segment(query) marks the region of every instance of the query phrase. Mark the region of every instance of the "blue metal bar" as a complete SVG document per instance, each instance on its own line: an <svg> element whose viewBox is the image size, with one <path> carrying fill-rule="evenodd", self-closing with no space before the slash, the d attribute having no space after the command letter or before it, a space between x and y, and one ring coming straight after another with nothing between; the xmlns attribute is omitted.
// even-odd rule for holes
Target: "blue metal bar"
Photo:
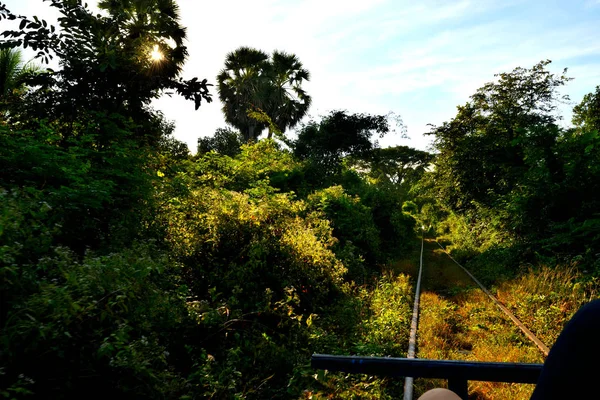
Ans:
<svg viewBox="0 0 600 400"><path fill-rule="evenodd" d="M483 362L443 360L414 359L385 357L340 356L313 354L311 361L312 367L316 369L326 369L330 371L335 371L393 377L402 377L411 376L417 378L434 378L438 379L463 380L522 383L537 383L543 364Z"/></svg>

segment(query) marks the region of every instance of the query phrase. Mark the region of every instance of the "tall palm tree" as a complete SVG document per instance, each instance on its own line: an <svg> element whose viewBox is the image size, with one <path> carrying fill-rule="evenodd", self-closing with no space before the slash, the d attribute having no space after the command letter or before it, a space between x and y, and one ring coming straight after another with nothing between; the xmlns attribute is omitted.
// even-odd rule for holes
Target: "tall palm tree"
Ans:
<svg viewBox="0 0 600 400"><path fill-rule="evenodd" d="M223 104L223 111L227 122L240 130L247 141L256 139L268 125L265 121L258 121L248 115L249 110L259 110L266 114L277 128L282 131L297 124L306 113L310 105L311 98L301 87L302 83L309 80L309 74L295 55L277 51L270 57L265 53L259 50L247 47L242 47L227 55L224 68L217 77L219 96ZM269 127L269 138L274 133Z"/></svg>
<svg viewBox="0 0 600 400"><path fill-rule="evenodd" d="M228 54L225 61L225 68L217 75L219 97L223 104L222 110L228 123L240 130L246 141L254 140L267 125L248 116L248 109L262 108L263 98L268 91L268 83L265 74L269 61L269 55L259 50L247 47L241 47L235 51Z"/></svg>

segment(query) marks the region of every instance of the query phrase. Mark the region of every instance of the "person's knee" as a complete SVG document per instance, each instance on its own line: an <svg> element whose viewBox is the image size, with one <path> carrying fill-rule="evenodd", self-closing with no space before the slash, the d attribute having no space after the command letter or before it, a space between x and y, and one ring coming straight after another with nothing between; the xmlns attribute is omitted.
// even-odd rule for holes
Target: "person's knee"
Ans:
<svg viewBox="0 0 600 400"><path fill-rule="evenodd" d="M418 400L461 400L459 396L453 392L449 390L441 388L437 388L428 391L421 396Z"/></svg>
<svg viewBox="0 0 600 400"><path fill-rule="evenodd" d="M593 317L600 317L600 299L597 299L586 304L575 314L577 315L581 315L591 319L597 320L598 319Z"/></svg>

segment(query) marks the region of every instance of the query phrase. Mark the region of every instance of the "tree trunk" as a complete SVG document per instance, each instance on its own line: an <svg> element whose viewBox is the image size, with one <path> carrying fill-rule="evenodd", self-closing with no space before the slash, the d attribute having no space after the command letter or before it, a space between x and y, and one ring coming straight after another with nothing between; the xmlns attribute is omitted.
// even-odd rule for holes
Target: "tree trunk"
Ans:
<svg viewBox="0 0 600 400"><path fill-rule="evenodd" d="M256 139L254 135L255 135L255 125L250 125L248 128L248 135L247 140L248 142L253 141Z"/></svg>

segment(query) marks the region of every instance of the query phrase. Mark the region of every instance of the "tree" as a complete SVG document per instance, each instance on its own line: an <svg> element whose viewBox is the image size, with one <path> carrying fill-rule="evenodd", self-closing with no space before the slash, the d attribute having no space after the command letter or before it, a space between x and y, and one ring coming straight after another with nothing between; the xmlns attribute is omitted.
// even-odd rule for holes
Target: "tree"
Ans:
<svg viewBox="0 0 600 400"><path fill-rule="evenodd" d="M306 115L311 103L311 97L303 90L301 86L304 81L309 81L310 76L308 71L303 66L296 55L275 51L273 54L269 74L272 85L266 104L263 110L271 119L276 127L283 132L287 129L294 126ZM273 129L269 127L269 139L273 133Z"/></svg>
<svg viewBox="0 0 600 400"><path fill-rule="evenodd" d="M238 132L228 128L217 128L213 137L198 138L198 154L201 155L209 152L214 151L220 154L232 157L240 153L241 149L240 148L243 144L243 136Z"/></svg>
<svg viewBox="0 0 600 400"><path fill-rule="evenodd" d="M152 120L150 102L166 91L175 91L187 99L193 100L197 109L203 100L211 101L207 81L198 79L184 80L180 77L181 66L187 54L187 50L183 43L186 31L179 24L177 7L173 0L157 0L103 1L98 5L107 11L108 15L94 14L79 1L61 0L52 0L51 6L60 12L60 30L40 19L14 15L4 5L0 5L0 19L20 20L19 30L2 32L5 38L0 41L2 48L29 47L38 52L36 57L47 63L54 55L59 58L59 70L37 75L31 82L40 87L28 95L28 99L14 115L22 114L24 120L31 120L33 115L41 119L58 120L68 129L63 129L64 140L78 134L76 121L93 120L96 112L125 115L134 119L139 126L133 130L138 142L155 144L158 138L146 122ZM100 135L104 142L114 139ZM157 55L161 55L161 59L150 57L153 52Z"/></svg>
<svg viewBox="0 0 600 400"><path fill-rule="evenodd" d="M420 179L428 165L433 161L433 155L427 152L404 146L397 146L393 147L375 149L367 165L370 171L370 175L375 178L390 185L401 186L406 186L407 190Z"/></svg>
<svg viewBox="0 0 600 400"><path fill-rule="evenodd" d="M435 137L434 146L439 153L436 164L437 184L440 198L444 198L454 210L472 208L474 201L492 207L497 199L513 190L527 169L525 162L525 148L534 144L543 148L549 165L555 166L550 149L557 138L553 129L531 129L535 127L553 126L558 118L553 114L559 101L569 99L558 94L558 89L569 81L565 69L561 75L555 75L544 69L551 61L543 61L528 69L519 67L510 72L496 75L498 81L488 83L478 90L464 106L459 106L456 117L438 127L433 127L429 134Z"/></svg>
<svg viewBox="0 0 600 400"><path fill-rule="evenodd" d="M382 137L391 131L388 116L382 115L356 114L349 114L345 111L333 111L319 121L310 120L299 129L297 139L293 145L295 155L300 158L311 160L321 166L323 174L334 173L337 169L342 159L347 156L362 158L367 157L373 149L377 146L377 142L373 142L372 138L374 134Z"/></svg>
<svg viewBox="0 0 600 400"><path fill-rule="evenodd" d="M7 48L5 49L0 49L0 116L5 119L9 117L10 114L8 110L13 102L17 99L23 97L25 86L25 82L27 78L41 72L41 68L31 62L25 63L23 62L21 50Z"/></svg>
<svg viewBox="0 0 600 400"><path fill-rule="evenodd" d="M362 187L361 172L368 172L370 167L369 163L374 152L379 146L376 136L380 138L391 132L395 132L394 121L399 128L404 129L401 120L392 114L384 115L374 115L359 113L351 114L346 111L331 111L319 121L311 120L303 124L297 132L297 139L288 143L296 157L305 161L305 175L312 188L322 188L332 185L341 184L353 194L359 194L349 187Z"/></svg>
<svg viewBox="0 0 600 400"><path fill-rule="evenodd" d="M295 55L282 52L274 51L271 57L262 51L247 47L242 47L227 55L224 68L217 77L219 96L223 104L223 111L227 122L240 130L246 141L255 140L265 128L269 128L269 138L273 135L273 129L266 123L253 118L247 114L253 111L261 111L267 114L279 131L283 131L296 125L307 112L311 102L311 98L302 88L303 81L309 81L310 75Z"/></svg>
<svg viewBox="0 0 600 400"><path fill-rule="evenodd" d="M219 97L223 104L222 108L226 121L241 131L246 141L254 140L266 126L252 118L248 115L248 111L257 105L260 100L259 96L264 96L266 80L263 76L268 62L268 55L261 51L247 47L243 47L227 55L224 68L217 77Z"/></svg>
<svg viewBox="0 0 600 400"><path fill-rule="evenodd" d="M121 48L124 52L137 55L139 61L147 68L146 73L153 75L174 77L180 74L188 53L184 42L186 38L186 30L180 25L179 7L174 0L103 0L98 3L99 8L107 11L113 21L109 35L112 40L119 38L123 44Z"/></svg>
<svg viewBox="0 0 600 400"><path fill-rule="evenodd" d="M600 86L596 86L595 92L586 94L581 103L574 107L573 112L573 119L572 121L575 126L581 130L593 130L600 131Z"/></svg>

